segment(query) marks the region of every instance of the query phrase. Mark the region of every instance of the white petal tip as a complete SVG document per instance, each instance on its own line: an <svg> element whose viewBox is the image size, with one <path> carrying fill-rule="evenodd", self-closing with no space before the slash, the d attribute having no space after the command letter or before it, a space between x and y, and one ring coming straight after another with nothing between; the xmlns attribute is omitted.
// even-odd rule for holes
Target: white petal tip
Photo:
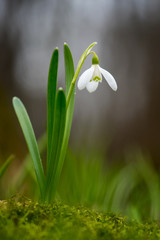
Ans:
<svg viewBox="0 0 160 240"><path fill-rule="evenodd" d="M118 89L117 84L114 78L109 72L104 69L100 67L99 67L101 72L108 83L109 85L112 89L112 90L117 91L117 87Z"/></svg>
<svg viewBox="0 0 160 240"><path fill-rule="evenodd" d="M97 90L89 90L87 89L89 93L92 93L96 91Z"/></svg>
<svg viewBox="0 0 160 240"><path fill-rule="evenodd" d="M117 91L118 88L117 85L111 88L115 91Z"/></svg>
<svg viewBox="0 0 160 240"><path fill-rule="evenodd" d="M92 82L89 82L86 86L86 87L88 91L88 92L92 93L92 92L96 91L96 90L98 86L98 82L90 81Z"/></svg>
<svg viewBox="0 0 160 240"><path fill-rule="evenodd" d="M82 85L77 84L77 86L79 90L82 90L86 87L80 86Z"/></svg>

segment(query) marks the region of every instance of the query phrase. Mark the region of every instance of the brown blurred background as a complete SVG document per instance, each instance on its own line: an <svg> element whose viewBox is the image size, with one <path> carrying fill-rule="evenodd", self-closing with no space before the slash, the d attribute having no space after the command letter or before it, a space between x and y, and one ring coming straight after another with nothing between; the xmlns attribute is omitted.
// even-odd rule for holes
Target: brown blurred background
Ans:
<svg viewBox="0 0 160 240"><path fill-rule="evenodd" d="M160 13L160 0L98 0L48 0L44 1L40 0L31 1L27 0L0 0L0 7L0 158L5 159L10 153L14 153L20 160L27 150L20 128L12 107L12 97L16 95L21 98L27 109L34 127L37 138L45 131L46 121L46 92L48 68L51 55L53 50L57 45L60 49L59 80L59 86L64 84L63 44L65 40L69 45L76 65L81 55L91 42L97 41L98 45L94 48L100 59L100 65L112 73L118 83L118 89L116 93L112 91L104 80L95 93L89 94L85 89L81 92L76 89L76 100L70 145L76 149L82 146L86 151L101 147L107 151L109 147L110 156L121 156L129 149L138 147L152 155L155 162L159 162L160 152L160 109L159 105L160 99ZM88 59L81 72L91 65L91 59Z"/></svg>

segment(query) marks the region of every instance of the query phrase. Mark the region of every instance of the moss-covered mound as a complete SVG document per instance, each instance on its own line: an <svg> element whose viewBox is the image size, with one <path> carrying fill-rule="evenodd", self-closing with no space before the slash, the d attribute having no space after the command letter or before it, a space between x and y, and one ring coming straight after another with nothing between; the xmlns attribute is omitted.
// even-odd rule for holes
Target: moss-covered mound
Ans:
<svg viewBox="0 0 160 240"><path fill-rule="evenodd" d="M115 239L121 240L126 239L132 240L133 239L160 239L160 228L158 222L149 222L144 224L140 224L135 221L130 221L113 214L104 214L82 207L71 207L58 202L55 203L49 206L45 206L38 203L35 203L29 200L23 199L17 201L14 197L8 201L0 201L0 239L4 240L8 239L13 240L27 240L37 239L35 240L44 239L52 239L56 240L61 239L65 240L67 239L72 240L81 239L85 240L100 239L110 240Z"/></svg>

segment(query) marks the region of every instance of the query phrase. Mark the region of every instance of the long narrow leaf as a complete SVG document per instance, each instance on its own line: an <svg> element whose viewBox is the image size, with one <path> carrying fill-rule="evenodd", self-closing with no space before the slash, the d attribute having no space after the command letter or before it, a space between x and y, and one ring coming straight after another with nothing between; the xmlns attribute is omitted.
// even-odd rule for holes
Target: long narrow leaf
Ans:
<svg viewBox="0 0 160 240"><path fill-rule="evenodd" d="M41 159L37 144L37 143L33 129L28 115L26 110L21 100L16 97L14 97L13 100L13 105L17 116L23 132L25 138L28 146L29 151L31 155L33 162L38 183L40 188L41 196L43 198L44 189L44 185L45 181L43 168Z"/></svg>
<svg viewBox="0 0 160 240"><path fill-rule="evenodd" d="M63 89L59 89L57 93L56 100L55 110L54 117L53 136L52 138L50 160L48 167L46 185L46 193L47 201L50 202L54 195L56 190L54 186L54 182L56 181L55 177L56 177L57 168L59 164L59 158L64 134L66 115L66 98Z"/></svg>
<svg viewBox="0 0 160 240"><path fill-rule="evenodd" d="M66 91L66 96L67 96L69 91L70 85L74 75L74 65L72 55L70 50L67 44L68 43L64 43L64 53L65 69L65 81L66 85L65 86L66 88L65 93ZM74 94L73 95L74 97Z"/></svg>
<svg viewBox="0 0 160 240"><path fill-rule="evenodd" d="M74 106L75 90L74 90L71 96L70 102L68 107L67 109L66 122L64 136L62 144L61 152L59 157L59 161L56 173L54 184L54 189L56 189L58 184L64 161L68 144L70 133L72 121ZM65 67L66 85L66 94L67 96L70 86L70 85L74 75L74 65L72 55L70 50L67 44L65 42L64 47L64 53Z"/></svg>
<svg viewBox="0 0 160 240"><path fill-rule="evenodd" d="M47 137L48 135L47 144L47 166L49 166L48 162L50 161L51 144L53 131L54 112L54 111L56 95L57 81L58 63L58 54L59 56L58 48L56 48L53 53L52 56L49 69L48 81L47 98Z"/></svg>
<svg viewBox="0 0 160 240"><path fill-rule="evenodd" d="M33 164L32 163L32 159L30 153L28 153L24 159L23 162L20 167L16 172L16 174L12 180L12 182L9 187L7 192L7 196L13 195L15 192L16 191L20 191L18 190L22 187L25 180L28 175L30 175L34 174ZM46 149L47 143L47 136L46 131L38 140L38 148L41 155Z"/></svg>
<svg viewBox="0 0 160 240"><path fill-rule="evenodd" d="M14 157L12 154L5 162L0 169L0 179L2 177L5 172L12 161Z"/></svg>
<svg viewBox="0 0 160 240"><path fill-rule="evenodd" d="M65 68L66 86L66 97L68 94L69 90L74 74L74 65L72 55L70 50L67 44L65 42L64 47L64 52ZM65 145L63 148L64 154L66 154L67 147L70 134L72 122L74 108L75 96L75 87L74 89L71 96L69 105L68 106L66 120L65 134L65 138L64 141L65 141L64 145Z"/></svg>

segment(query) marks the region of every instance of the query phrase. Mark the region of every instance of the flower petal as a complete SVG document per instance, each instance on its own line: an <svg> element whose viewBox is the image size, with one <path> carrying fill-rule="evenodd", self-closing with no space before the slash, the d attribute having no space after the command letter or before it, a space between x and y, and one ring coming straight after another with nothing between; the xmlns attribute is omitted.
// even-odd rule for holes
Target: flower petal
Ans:
<svg viewBox="0 0 160 240"><path fill-rule="evenodd" d="M104 77L108 83L111 88L115 91L117 90L117 84L115 80L111 74L107 71L99 66L101 72Z"/></svg>
<svg viewBox="0 0 160 240"><path fill-rule="evenodd" d="M95 91L97 89L99 82L92 81L88 83L87 83L86 87L87 89L90 93Z"/></svg>
<svg viewBox="0 0 160 240"><path fill-rule="evenodd" d="M77 85L80 91L81 90L85 88L87 83L91 80L93 74L94 68L92 65L91 68L90 68L83 73L80 77L78 81L78 85Z"/></svg>

